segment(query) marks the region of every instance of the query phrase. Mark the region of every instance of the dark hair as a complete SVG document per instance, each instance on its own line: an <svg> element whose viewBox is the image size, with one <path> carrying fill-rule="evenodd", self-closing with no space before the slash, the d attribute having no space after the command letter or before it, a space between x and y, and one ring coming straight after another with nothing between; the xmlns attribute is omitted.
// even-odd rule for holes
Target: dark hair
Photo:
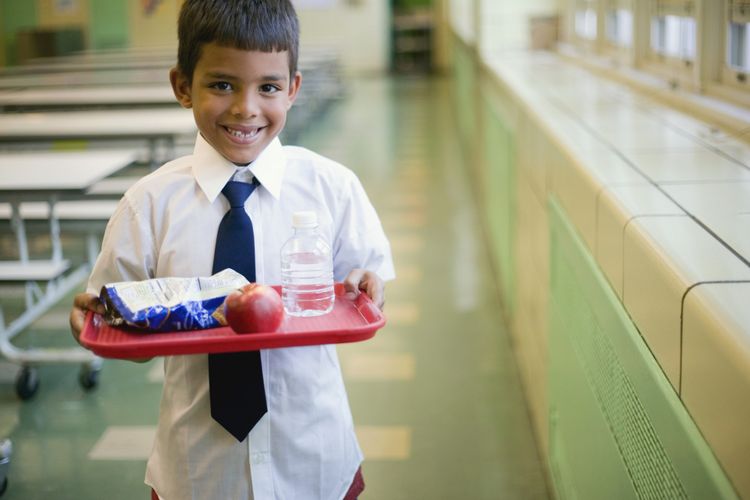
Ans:
<svg viewBox="0 0 750 500"><path fill-rule="evenodd" d="M297 16L290 0L185 0L181 8L178 23L178 68L191 82L203 45L210 43L245 50L255 50L265 52L288 51L290 74L292 79L297 70L299 35L299 26Z"/></svg>

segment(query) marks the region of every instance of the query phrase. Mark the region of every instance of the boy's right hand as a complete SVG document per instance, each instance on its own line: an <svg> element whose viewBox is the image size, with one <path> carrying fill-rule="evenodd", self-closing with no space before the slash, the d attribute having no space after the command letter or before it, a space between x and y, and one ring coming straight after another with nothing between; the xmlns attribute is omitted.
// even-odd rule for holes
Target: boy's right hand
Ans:
<svg viewBox="0 0 750 500"><path fill-rule="evenodd" d="M73 306L69 318L70 325L72 334L75 340L80 344L80 335L83 329L87 312L92 311L98 314L102 315L106 312L104 306L97 295L86 293L80 293L75 296ZM143 363L151 360L153 358L136 358L130 360L139 363Z"/></svg>
<svg viewBox="0 0 750 500"><path fill-rule="evenodd" d="M99 297L93 294L85 293L80 293L75 296L73 306L69 319L72 334L76 341L80 344L79 338L84 326L86 312L91 311L101 314L105 313L104 305L100 301Z"/></svg>

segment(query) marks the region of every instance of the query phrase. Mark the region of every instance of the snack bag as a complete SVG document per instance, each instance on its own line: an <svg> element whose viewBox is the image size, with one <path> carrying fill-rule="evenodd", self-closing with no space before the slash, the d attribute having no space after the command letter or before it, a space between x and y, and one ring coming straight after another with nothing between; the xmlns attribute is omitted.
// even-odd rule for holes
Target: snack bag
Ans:
<svg viewBox="0 0 750 500"><path fill-rule="evenodd" d="M231 269L226 269L209 277L181 278L171 277L132 282L121 282L108 284L102 287L100 297L105 306L106 311L104 317L108 324L119 327L127 326L146 331L161 332L214 328L226 324L221 307L226 296L233 291L247 284L245 277Z"/></svg>

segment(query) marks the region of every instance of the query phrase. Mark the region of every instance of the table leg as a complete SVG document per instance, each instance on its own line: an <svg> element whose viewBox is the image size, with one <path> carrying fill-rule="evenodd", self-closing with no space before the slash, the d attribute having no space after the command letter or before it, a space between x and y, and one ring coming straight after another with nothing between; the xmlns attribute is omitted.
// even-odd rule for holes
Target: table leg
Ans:
<svg viewBox="0 0 750 500"><path fill-rule="evenodd" d="M20 212L20 202L16 200L12 200L10 203L12 212L11 219L16 235L16 239L18 244L19 256L19 260L25 263L29 261L29 254L24 222Z"/></svg>
<svg viewBox="0 0 750 500"><path fill-rule="evenodd" d="M148 139L149 163L151 170L155 170L158 166L157 150L158 148L158 139L153 137Z"/></svg>
<svg viewBox="0 0 750 500"><path fill-rule="evenodd" d="M59 263L62 259L62 247L60 235L60 224L55 211L56 197L52 196L49 200L49 218L50 232L52 251L52 260Z"/></svg>

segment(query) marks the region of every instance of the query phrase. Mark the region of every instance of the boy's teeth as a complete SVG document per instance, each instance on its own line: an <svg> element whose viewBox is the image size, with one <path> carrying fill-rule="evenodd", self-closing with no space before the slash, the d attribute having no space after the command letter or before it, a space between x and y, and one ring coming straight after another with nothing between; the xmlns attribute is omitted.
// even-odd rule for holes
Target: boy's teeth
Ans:
<svg viewBox="0 0 750 500"><path fill-rule="evenodd" d="M227 128L230 134L236 137L241 138L245 138L253 136L256 132L258 130L254 130L246 133L239 130L231 129L232 128Z"/></svg>

